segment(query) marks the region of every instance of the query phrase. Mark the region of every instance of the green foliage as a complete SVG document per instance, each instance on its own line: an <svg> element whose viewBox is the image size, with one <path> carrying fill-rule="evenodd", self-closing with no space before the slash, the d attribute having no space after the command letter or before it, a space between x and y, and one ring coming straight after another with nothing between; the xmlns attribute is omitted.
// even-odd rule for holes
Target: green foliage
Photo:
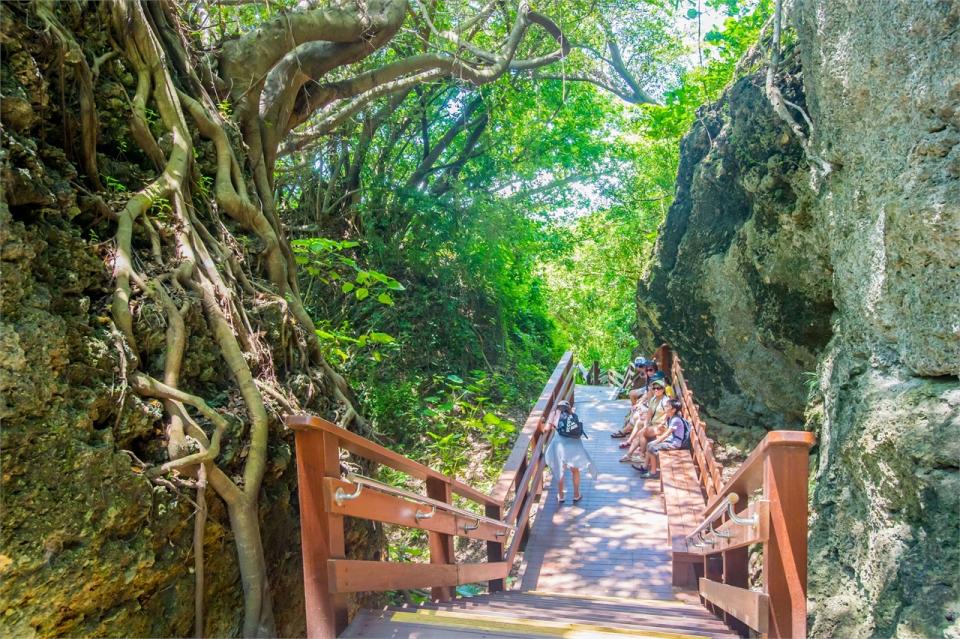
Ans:
<svg viewBox="0 0 960 639"><path fill-rule="evenodd" d="M612 198L616 204L586 216L558 223L552 231L559 237L557 254L542 265L552 297L556 301L551 314L564 340L586 364L598 359L604 367L625 367L635 345L632 329L635 318L635 291L646 266L661 224L672 200L680 140L697 116L696 111L703 103L716 99L733 78L738 60L755 43L771 9L769 0L762 0L755 9L735 2L714 2L713 6L724 6L729 16L721 30L707 32L705 40L706 65L682 72L676 86L665 91L663 105L644 106L642 116L630 121L621 120L617 126L623 167ZM678 10L697 10L677 1Z"/></svg>

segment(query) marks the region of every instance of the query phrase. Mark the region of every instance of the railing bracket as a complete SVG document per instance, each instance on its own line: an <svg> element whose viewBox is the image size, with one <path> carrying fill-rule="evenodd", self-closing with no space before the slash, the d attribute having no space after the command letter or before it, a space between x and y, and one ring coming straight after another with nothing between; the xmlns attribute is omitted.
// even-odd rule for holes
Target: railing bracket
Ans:
<svg viewBox="0 0 960 639"><path fill-rule="evenodd" d="M344 501L356 499L360 496L364 485L357 482L355 491L352 493L346 493L342 488L338 487L334 496L334 500L338 506L343 504Z"/></svg>
<svg viewBox="0 0 960 639"><path fill-rule="evenodd" d="M464 524L464 532L467 532L478 529L480 525L480 520L481 519L477 518L475 524L471 525L468 524Z"/></svg>
<svg viewBox="0 0 960 639"><path fill-rule="evenodd" d="M733 503L728 503L728 514L731 520L738 525L749 526L754 526L758 524L759 518L755 512L751 517L743 518L739 517L734 511L733 507Z"/></svg>
<svg viewBox="0 0 960 639"><path fill-rule="evenodd" d="M719 531L715 529L712 521L710 524L710 533L714 534L716 537L725 539L733 537L733 533L728 531Z"/></svg>
<svg viewBox="0 0 960 639"><path fill-rule="evenodd" d="M430 512L420 512L419 509L415 512L415 519L418 521L431 518L436 514L436 506L433 506Z"/></svg>

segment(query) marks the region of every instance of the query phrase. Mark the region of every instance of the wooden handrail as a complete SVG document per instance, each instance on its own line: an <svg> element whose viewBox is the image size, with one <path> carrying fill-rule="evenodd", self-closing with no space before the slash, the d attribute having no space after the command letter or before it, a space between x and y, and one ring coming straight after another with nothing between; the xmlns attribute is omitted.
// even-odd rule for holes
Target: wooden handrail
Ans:
<svg viewBox="0 0 960 639"><path fill-rule="evenodd" d="M774 448L787 447L799 447L808 451L814 444L816 440L815 436L812 432L800 431L770 431L764 438L717 494L706 503L705 511L710 511L722 500L732 494L749 494L763 487L764 475L764 460L768 458Z"/></svg>
<svg viewBox="0 0 960 639"><path fill-rule="evenodd" d="M816 443L814 433L798 431L770 431L728 481L723 482L692 393L685 380L679 358L674 354L672 366L674 388L678 389L691 425L691 451L706 499L700 523L685 539L688 553L704 556L699 581L699 591L705 606L722 616L731 627L743 633L749 627L767 637L806 637L807 505L808 450ZM763 593L748 589L748 546L762 543ZM749 496L762 490L761 498L749 503Z"/></svg>
<svg viewBox="0 0 960 639"><path fill-rule="evenodd" d="M337 437L341 447L356 455L400 471L420 480L435 479L451 485L453 493L483 505L498 503L486 495L468 485L446 476L424 465L396 453L382 446L344 429L322 418L307 413L288 416L284 422L293 430L313 429L330 433Z"/></svg>
<svg viewBox="0 0 960 639"><path fill-rule="evenodd" d="M533 504L540 490L545 465L544 452L551 436L541 426L560 399L573 399L575 385L572 353L563 355L525 422L490 496L312 414L290 415L284 421L295 431L298 474L307 630L308 637L334 637L347 626L346 592L431 587L434 598L443 602L452 596L452 586L488 580L491 592L502 588L513 562L526 539ZM345 515L428 531L431 564L348 560L345 555L344 520ZM367 478L354 484L341 478L340 449L426 481L426 497L380 484ZM454 535L487 541L488 562L473 564L456 564L453 551ZM451 505L454 493L484 507L484 515L478 515ZM506 518L502 515L512 495L512 503Z"/></svg>

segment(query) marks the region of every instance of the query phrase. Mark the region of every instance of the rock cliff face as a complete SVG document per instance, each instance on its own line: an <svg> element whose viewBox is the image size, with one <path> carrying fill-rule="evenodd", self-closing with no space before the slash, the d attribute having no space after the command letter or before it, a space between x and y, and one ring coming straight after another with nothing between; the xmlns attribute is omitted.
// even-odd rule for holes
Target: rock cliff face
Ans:
<svg viewBox="0 0 960 639"><path fill-rule="evenodd" d="M817 217L827 233L835 303L834 336L821 357L819 384L824 403L811 538L811 585L813 633L820 636L937 636L948 627L960 634L960 555L958 551L960 492L960 251L960 7L956 2L868 2L805 0L798 5L796 16L810 114L817 128L815 140L823 155L836 166L816 202Z"/></svg>
<svg viewBox="0 0 960 639"><path fill-rule="evenodd" d="M641 335L647 349L663 337L682 352L692 384L715 417L734 424L762 424L769 428L797 427L802 423L807 390L802 373L815 371L817 354L830 338L830 317L833 307L825 237L813 218L809 171L802 152L773 112L763 92L763 74L754 74L737 81L717 103L703 107L697 122L682 143L676 199L661 230L652 267L640 284L638 297L639 325L650 327L650 334ZM802 101L798 78L790 75L790 97Z"/></svg>
<svg viewBox="0 0 960 639"><path fill-rule="evenodd" d="M707 411L726 421L777 428L805 426L818 432L813 479L810 548L810 611L812 636L957 636L960 632L960 555L958 549L960 496L960 163L960 5L954 2L798 0L791 13L799 57L779 80L789 100L806 105L814 125L814 148L834 166L829 175L813 175L799 148L766 106L759 76L743 78L707 109L684 141L676 200L665 224L651 270L638 287L639 338L646 349L659 338L676 344Z"/></svg>

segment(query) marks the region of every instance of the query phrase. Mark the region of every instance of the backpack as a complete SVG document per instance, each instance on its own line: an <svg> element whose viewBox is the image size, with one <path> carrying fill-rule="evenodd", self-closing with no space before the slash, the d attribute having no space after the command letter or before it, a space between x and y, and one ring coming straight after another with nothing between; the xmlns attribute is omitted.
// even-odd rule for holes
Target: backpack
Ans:
<svg viewBox="0 0 960 639"><path fill-rule="evenodd" d="M578 439L582 437L587 438L582 422L575 413L571 412L565 414L561 414L558 420L557 427L557 432L560 436Z"/></svg>
<svg viewBox="0 0 960 639"><path fill-rule="evenodd" d="M684 426L684 433L679 449L682 450L691 450L691 425L685 418L681 417L680 418Z"/></svg>

